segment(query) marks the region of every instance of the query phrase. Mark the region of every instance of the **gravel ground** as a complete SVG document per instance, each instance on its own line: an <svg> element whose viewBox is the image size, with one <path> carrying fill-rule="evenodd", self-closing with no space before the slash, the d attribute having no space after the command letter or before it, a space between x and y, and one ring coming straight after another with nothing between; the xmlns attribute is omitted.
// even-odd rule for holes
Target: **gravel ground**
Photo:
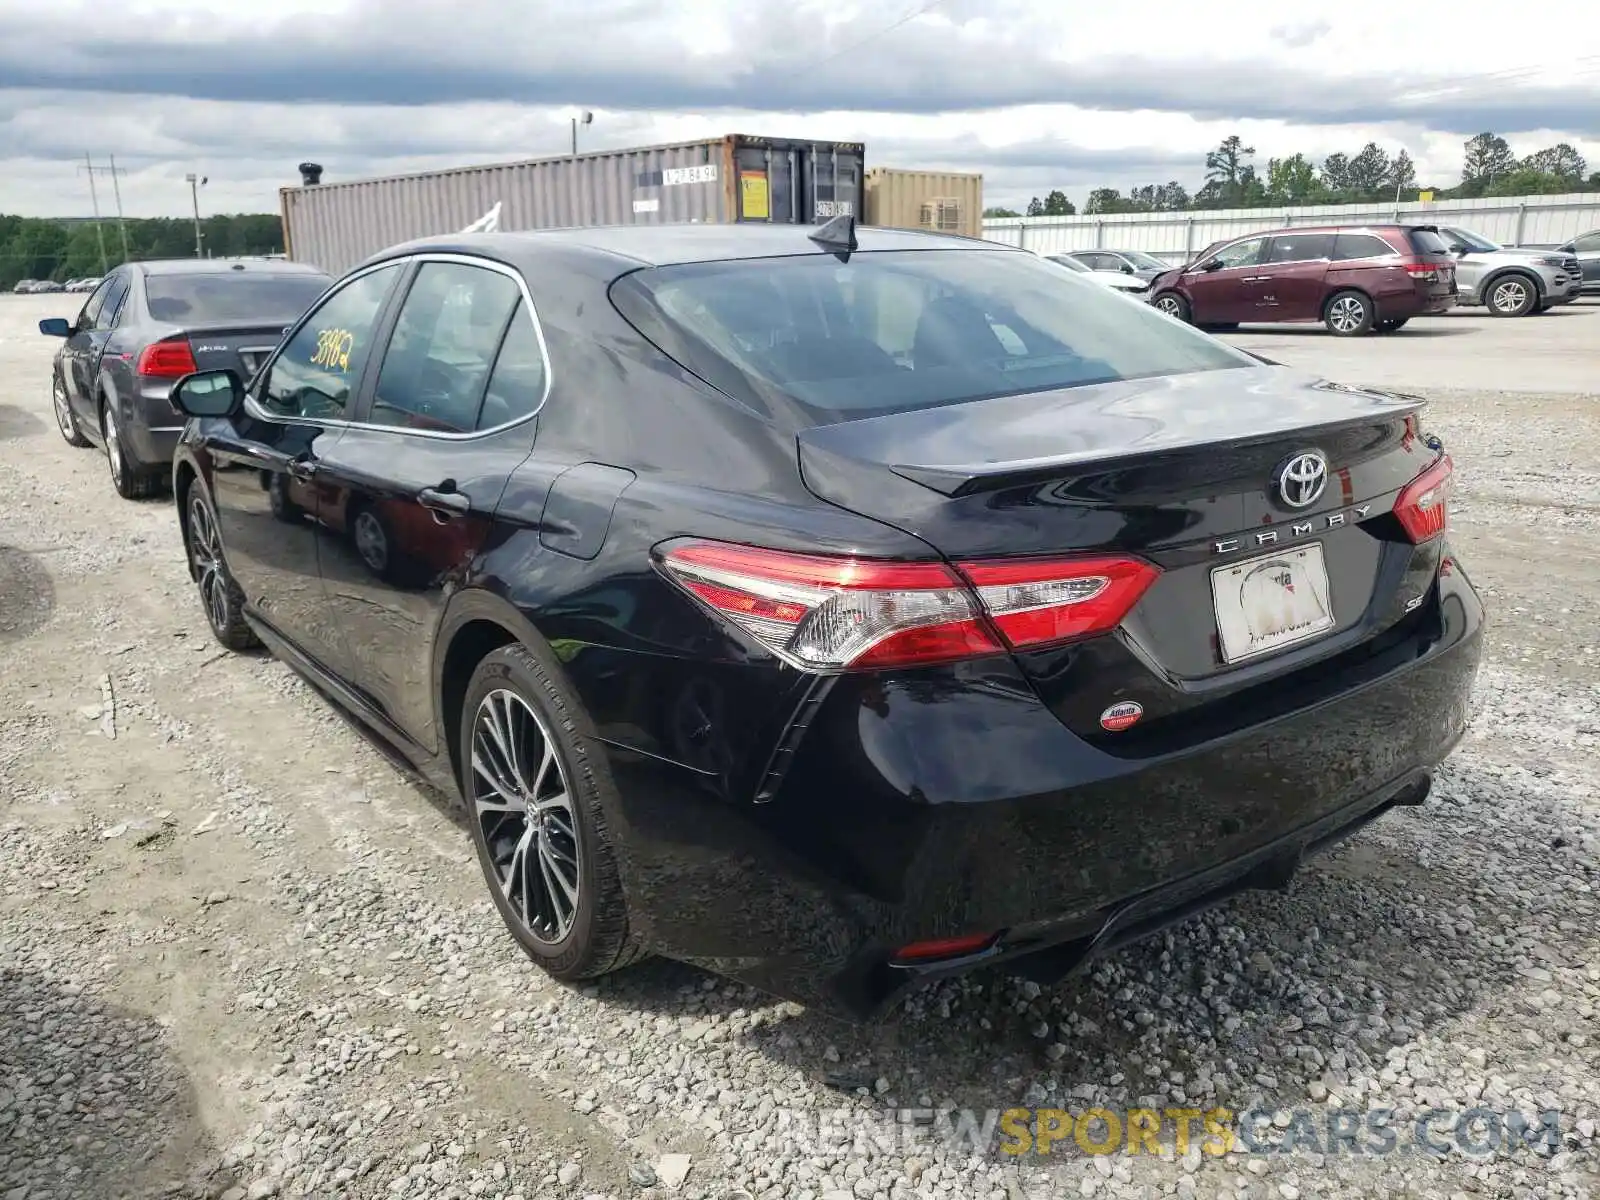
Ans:
<svg viewBox="0 0 1600 1200"><path fill-rule="evenodd" d="M171 1196L846 1198L953 1197L1577 1197L1600 1191L1600 965L1595 887L1600 856L1600 395L1439 391L1431 418L1463 470L1455 543L1495 609L1473 727L1424 808L1396 812L1305 872L1287 895L1248 896L1050 990L987 974L926 992L880 1028L846 1028L691 969L655 962L583 991L551 984L504 937L450 806L399 773L297 678L270 658L226 655L210 638L182 567L171 502L125 503L112 494L101 454L67 448L53 427L46 387L51 344L30 331L60 298L0 297L0 486L13 514L0 532L0 1198L22 1200ZM1177 1151L1169 1124L1162 1155L1086 1155L1069 1136L1047 1156L973 1152L951 1111L1021 1107L1274 1110L1296 1153L1228 1152ZM1420 1154L1412 1132L1418 1113L1476 1108L1559 1113L1556 1143L1469 1155L1439 1119L1445 1153ZM1393 1154L1318 1153L1305 1135L1339 1111L1392 1113ZM947 1114L892 1136L888 1121L908 1108ZM1418 343L1418 353L1471 354L1465 336Z"/></svg>

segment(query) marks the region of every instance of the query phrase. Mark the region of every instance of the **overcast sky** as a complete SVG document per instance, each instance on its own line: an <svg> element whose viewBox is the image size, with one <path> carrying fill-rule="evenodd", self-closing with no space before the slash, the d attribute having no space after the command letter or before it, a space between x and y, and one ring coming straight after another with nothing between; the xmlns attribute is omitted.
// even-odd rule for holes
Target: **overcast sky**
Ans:
<svg viewBox="0 0 1600 1200"><path fill-rule="evenodd" d="M581 146L594 149L694 139L732 132L864 141L869 164L983 171L986 203L1016 206L1057 187L1081 204L1089 189L1176 180L1193 189L1203 181L1205 151L1233 131L1267 157L1356 151L1369 139L1413 155L1422 182L1456 182L1463 140L1482 129L1502 133L1519 154L1565 139L1600 169L1600 29L1591 0L1547 0L1510 18L1500 9L1399 9L1390 1L1097 0L891 0L868 6L841 0L519 0L115 0L111 3L0 1L0 212L81 216L91 209L82 156L117 157L123 206L130 216L187 214L186 172L207 176L201 212L277 211L277 188L295 183L300 160L322 162L326 181L566 153L572 113L594 111ZM102 175L101 206L111 211L109 179Z"/></svg>

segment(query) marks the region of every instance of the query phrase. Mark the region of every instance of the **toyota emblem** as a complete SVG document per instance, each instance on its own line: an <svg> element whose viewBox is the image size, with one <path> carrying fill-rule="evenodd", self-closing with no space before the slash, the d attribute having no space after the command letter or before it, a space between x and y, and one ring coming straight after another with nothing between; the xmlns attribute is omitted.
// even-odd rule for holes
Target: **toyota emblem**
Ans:
<svg viewBox="0 0 1600 1200"><path fill-rule="evenodd" d="M1277 476L1277 488L1282 502L1289 507L1298 509L1307 507L1320 498L1326 486L1328 477L1328 465L1326 457L1320 451L1310 450L1296 455L1283 465Z"/></svg>

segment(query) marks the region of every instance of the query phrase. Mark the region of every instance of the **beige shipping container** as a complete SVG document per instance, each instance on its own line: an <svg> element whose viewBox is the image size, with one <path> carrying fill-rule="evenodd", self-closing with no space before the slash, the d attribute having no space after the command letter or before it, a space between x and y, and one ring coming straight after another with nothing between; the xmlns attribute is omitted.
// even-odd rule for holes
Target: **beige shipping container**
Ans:
<svg viewBox="0 0 1600 1200"><path fill-rule="evenodd" d="M903 229L922 229L977 238L982 237L983 188L981 174L873 168L866 175L866 224Z"/></svg>

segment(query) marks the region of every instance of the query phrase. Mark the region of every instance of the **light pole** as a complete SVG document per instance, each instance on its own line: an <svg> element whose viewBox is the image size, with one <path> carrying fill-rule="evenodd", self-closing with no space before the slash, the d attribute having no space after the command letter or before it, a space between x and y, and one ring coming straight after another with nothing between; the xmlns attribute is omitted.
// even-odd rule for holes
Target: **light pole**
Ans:
<svg viewBox="0 0 1600 1200"><path fill-rule="evenodd" d="M185 176L185 180L190 186L193 211L196 257L203 258L201 226L198 205L198 187L203 186L208 182L208 178L191 173Z"/></svg>
<svg viewBox="0 0 1600 1200"><path fill-rule="evenodd" d="M582 112L581 117L576 116L571 119L571 152L574 157L578 155L578 128L580 124L587 126L593 123L593 113L587 110Z"/></svg>

